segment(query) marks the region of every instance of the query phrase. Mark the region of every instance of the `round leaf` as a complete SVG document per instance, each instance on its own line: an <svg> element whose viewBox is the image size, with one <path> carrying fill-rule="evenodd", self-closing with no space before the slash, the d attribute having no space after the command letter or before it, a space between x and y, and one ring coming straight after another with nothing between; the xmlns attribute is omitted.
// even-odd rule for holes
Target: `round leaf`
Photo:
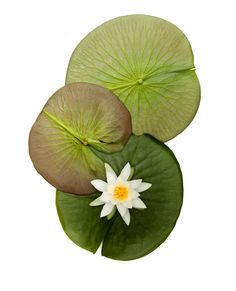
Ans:
<svg viewBox="0 0 236 291"><path fill-rule="evenodd" d="M179 215L182 204L183 192L182 177L179 165L174 155L167 146L151 137L146 135L141 136L132 136L127 144L121 152L108 155L100 152L96 154L105 162L109 163L118 175L126 163L129 162L133 168L134 172L132 179L141 179L145 182L153 184L149 189L141 193L141 199L148 208L142 210L130 209L131 218L131 222L128 227L117 212L111 220L107 220L107 218L99 218L102 206L92 207L88 204L102 193L96 193L93 198L85 202L84 197L72 196L66 193L57 192L57 207L59 216L65 231L73 241L83 248L86 244L86 249L94 251L94 240L97 246L103 240L102 254L107 257L119 260L132 260L144 256L158 247L167 237L172 230Z"/></svg>
<svg viewBox="0 0 236 291"><path fill-rule="evenodd" d="M90 33L81 42L76 48L70 60L67 73L66 83L81 81L100 85L113 91L125 104L129 110L132 118L133 132L138 135L148 133L162 141L166 141L174 137L186 128L195 115L199 105L200 97L200 86L194 68L193 55L191 47L185 35L174 25L160 18L143 15L131 15L114 19L105 23Z"/></svg>
<svg viewBox="0 0 236 291"><path fill-rule="evenodd" d="M111 92L105 89L95 85L83 83L75 83L66 86L57 91L48 101L39 115L31 130L29 138L29 150L31 158L36 169L47 181L60 190L77 194L88 194L94 191L90 181L96 177L104 177L104 168L103 163L95 154L91 149L95 148L101 151L109 153L120 150L127 141L131 133L131 120L129 112L118 98Z"/></svg>
<svg viewBox="0 0 236 291"><path fill-rule="evenodd" d="M109 224L105 219L100 220L100 208L95 206L92 212L91 210L91 206L88 205L99 196L97 194L86 196L80 196L71 194L67 194L59 191L57 191L56 202L58 214L63 228L68 237L78 245L83 248L94 253L95 253L108 230Z"/></svg>

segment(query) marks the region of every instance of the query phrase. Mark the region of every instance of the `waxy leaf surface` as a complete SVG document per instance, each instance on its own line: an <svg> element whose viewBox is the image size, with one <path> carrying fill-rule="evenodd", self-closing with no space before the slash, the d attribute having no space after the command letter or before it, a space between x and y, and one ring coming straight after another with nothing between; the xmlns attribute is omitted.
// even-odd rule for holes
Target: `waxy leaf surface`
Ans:
<svg viewBox="0 0 236 291"><path fill-rule="evenodd" d="M36 169L47 181L60 190L76 194L88 194L94 191L90 181L96 177L104 178L104 171L103 162L91 149L96 149L100 151L109 153L121 150L125 143L127 142L132 130L131 125L131 120L129 112L119 99L111 92L96 85L83 83L76 83L67 85L56 92L48 101L39 115L31 130L29 140L29 149L31 158Z"/></svg>
<svg viewBox="0 0 236 291"><path fill-rule="evenodd" d="M100 218L100 213L103 206L92 207L88 204L101 194L97 192L93 196L81 197L57 191L57 197L56 202L59 216L63 227L68 236L78 245L94 253L103 240L102 254L107 257L119 260L132 260L143 256L149 253L155 249L165 240L172 230L179 215L182 204L183 194L182 174L178 163L174 155L169 148L162 143L147 135L140 136L132 136L127 144L122 151L110 155L99 152L96 153L103 161L109 163L118 175L128 161L134 169L134 174L132 179L141 179L145 182L151 183L153 186L146 191L141 193L141 199L148 208L142 210L130 209L131 218L131 222L129 226L125 224L118 212L114 216L110 221L105 218Z"/></svg>
<svg viewBox="0 0 236 291"><path fill-rule="evenodd" d="M148 133L162 141L170 140L186 128L195 115L199 105L200 97L200 88L198 79L195 72L193 54L190 44L185 35L174 25L160 18L143 15L131 15L117 18L103 24L86 36L79 44L74 51L70 60L67 72L66 83L70 83L79 81L92 83L100 85L111 90L124 102L131 114L134 134L138 135Z"/></svg>

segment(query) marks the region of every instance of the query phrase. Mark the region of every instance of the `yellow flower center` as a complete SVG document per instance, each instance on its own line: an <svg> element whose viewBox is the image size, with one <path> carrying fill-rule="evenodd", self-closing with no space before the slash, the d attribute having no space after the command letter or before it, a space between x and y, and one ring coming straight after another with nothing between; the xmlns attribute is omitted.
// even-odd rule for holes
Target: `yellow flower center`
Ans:
<svg viewBox="0 0 236 291"><path fill-rule="evenodd" d="M125 201L128 197L128 191L127 187L123 186L116 186L114 190L114 198L117 200L121 201Z"/></svg>

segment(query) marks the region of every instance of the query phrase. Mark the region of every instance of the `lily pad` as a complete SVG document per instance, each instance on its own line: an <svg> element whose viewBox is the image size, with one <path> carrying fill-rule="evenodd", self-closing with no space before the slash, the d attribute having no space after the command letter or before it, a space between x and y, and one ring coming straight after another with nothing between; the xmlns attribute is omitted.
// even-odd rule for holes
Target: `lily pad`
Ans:
<svg viewBox="0 0 236 291"><path fill-rule="evenodd" d="M103 163L100 158L91 150L96 149L100 151L110 153L121 150L128 140L132 130L130 113L122 103L113 93L108 90L92 84L80 83L76 83L67 85L56 92L48 101L32 127L29 138L29 150L31 158L36 169L47 181L60 190L76 194L89 194L95 190L89 182L96 177L104 178L104 170Z"/></svg>
<svg viewBox="0 0 236 291"><path fill-rule="evenodd" d="M182 206L183 192L182 174L178 163L174 155L166 145L147 135L140 136L132 136L127 144L121 152L115 153L110 155L96 151L96 153L104 162L109 163L118 175L128 161L134 169L134 173L132 179L140 179L153 185L146 191L141 193L141 199L148 208L142 210L130 209L131 218L131 222L128 227L117 212L111 220L99 217L101 212L102 206L92 207L88 204L101 194L97 192L93 196L81 197L57 191L56 203L59 217L65 232L76 244L94 253L103 240L102 255L117 260L130 260L139 258L149 253L158 247L167 237L174 227Z"/></svg>
<svg viewBox="0 0 236 291"><path fill-rule="evenodd" d="M103 24L90 33L81 41L72 54L67 71L66 84L79 81L92 83L100 85L111 90L124 102L131 114L134 134L138 135L148 133L162 141L170 140L186 128L195 116L200 100L200 88L198 79L195 72L193 53L189 42L183 32L174 25L160 18L144 15L128 15L111 20Z"/></svg>
<svg viewBox="0 0 236 291"><path fill-rule="evenodd" d="M83 248L94 253L96 252L109 228L109 223L104 219L100 220L100 207L95 207L91 212L91 206L88 204L99 196L95 194L84 196L80 196L71 194L67 194L60 191L57 191L56 201L57 209L61 224L64 230L70 239Z"/></svg>

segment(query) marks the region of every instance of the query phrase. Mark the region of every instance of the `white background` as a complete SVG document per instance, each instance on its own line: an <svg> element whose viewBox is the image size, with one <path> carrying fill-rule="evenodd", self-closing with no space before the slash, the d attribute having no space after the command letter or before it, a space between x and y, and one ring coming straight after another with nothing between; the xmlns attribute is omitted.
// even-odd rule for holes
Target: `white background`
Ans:
<svg viewBox="0 0 236 291"><path fill-rule="evenodd" d="M0 68L1 72L0 115L1 136L0 165L0 266L0 287L1 291L16 290L32 291L45 290L140 290L181 291L236 290L236 250L236 143L235 139L236 129L235 107L236 53L235 33L236 27L234 1L146 0L116 0L18 1L8 0L0 3ZM63 232L56 214L54 189L39 176L34 169L28 155L28 134L31 126L47 99L56 90L64 85L66 69L71 54L76 45L84 36L98 25L114 17L137 13L155 15L170 21L182 29L191 42L195 57L195 64L202 88L202 100L198 114L190 126L180 135L168 143L177 156L182 168L185 184L185 196L183 208L176 227L164 244L151 254L141 259L128 262L115 261L91 254L73 244Z"/></svg>

